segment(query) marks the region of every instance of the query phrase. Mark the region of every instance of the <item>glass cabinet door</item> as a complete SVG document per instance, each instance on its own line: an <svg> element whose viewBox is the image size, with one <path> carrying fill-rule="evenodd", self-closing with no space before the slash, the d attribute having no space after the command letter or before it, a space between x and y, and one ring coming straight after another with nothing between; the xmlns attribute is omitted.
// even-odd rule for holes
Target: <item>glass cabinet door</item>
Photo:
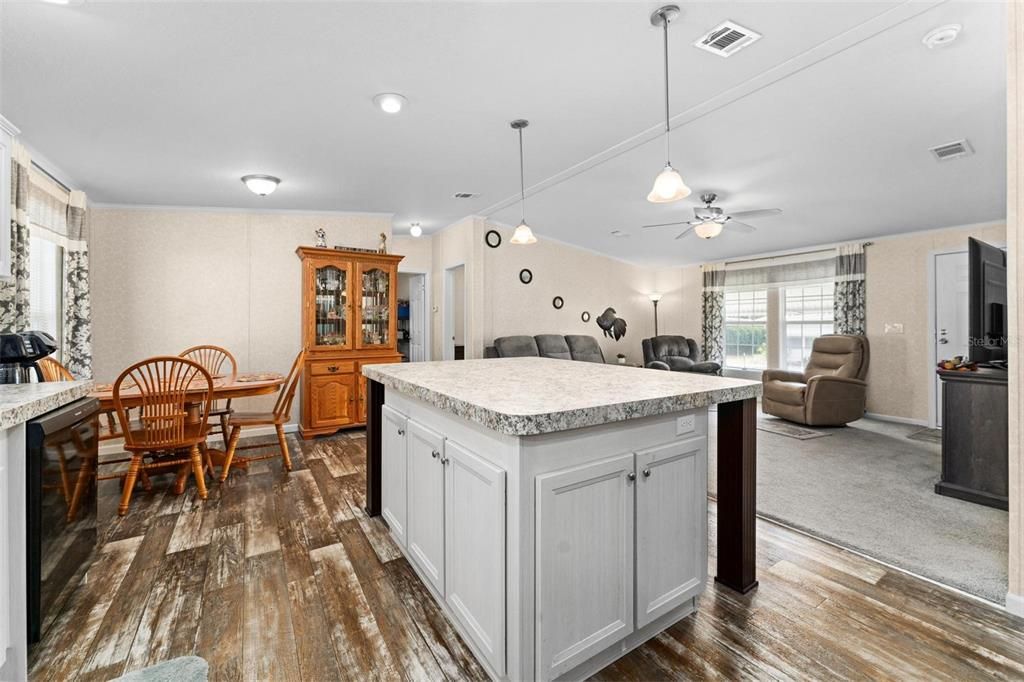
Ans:
<svg viewBox="0 0 1024 682"><path fill-rule="evenodd" d="M349 270L347 265L325 264L314 267L313 275L314 297L314 325L313 334L315 346L345 348L351 346L350 331Z"/></svg>
<svg viewBox="0 0 1024 682"><path fill-rule="evenodd" d="M386 265L360 264L358 285L361 291L360 310L360 327L357 342L358 347L391 346L395 343L392 336L390 308L391 304L391 280L392 268Z"/></svg>

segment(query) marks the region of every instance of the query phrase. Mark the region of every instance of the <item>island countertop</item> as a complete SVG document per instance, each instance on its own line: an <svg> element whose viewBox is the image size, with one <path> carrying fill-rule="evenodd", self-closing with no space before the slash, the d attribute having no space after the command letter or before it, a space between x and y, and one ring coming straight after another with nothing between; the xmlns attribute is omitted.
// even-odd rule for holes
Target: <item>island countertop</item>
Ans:
<svg viewBox="0 0 1024 682"><path fill-rule="evenodd" d="M77 399L87 396L93 387L93 381L63 381L53 382L18 384L0 384L0 429L6 429L34 418L40 415L63 406Z"/></svg>
<svg viewBox="0 0 1024 682"><path fill-rule="evenodd" d="M761 382L682 372L675 372L555 359L527 357L517 358L365 365L361 369L365 376L389 388L501 433L517 436L538 435L664 414L757 397L761 394Z"/></svg>

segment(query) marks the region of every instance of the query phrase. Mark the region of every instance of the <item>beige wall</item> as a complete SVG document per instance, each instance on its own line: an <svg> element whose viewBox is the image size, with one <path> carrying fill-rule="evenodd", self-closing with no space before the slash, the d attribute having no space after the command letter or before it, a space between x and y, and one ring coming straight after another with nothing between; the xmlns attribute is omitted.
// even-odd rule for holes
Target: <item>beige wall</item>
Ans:
<svg viewBox="0 0 1024 682"><path fill-rule="evenodd" d="M391 234L389 215L266 213L163 209L94 208L91 212L91 271L93 322L94 373L98 381L112 381L126 365L150 355L177 353L191 345L209 343L224 346L236 356L240 371L288 371L301 343L301 270L295 247L314 243L313 232L319 226L327 231L327 243L369 248L378 246L378 233Z"/></svg>

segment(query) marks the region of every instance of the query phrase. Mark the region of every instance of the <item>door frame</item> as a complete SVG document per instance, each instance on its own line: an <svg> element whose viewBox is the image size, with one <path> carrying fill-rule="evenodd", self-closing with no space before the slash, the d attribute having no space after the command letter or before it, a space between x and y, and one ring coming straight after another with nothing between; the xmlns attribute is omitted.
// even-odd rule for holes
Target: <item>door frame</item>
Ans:
<svg viewBox="0 0 1024 682"><path fill-rule="evenodd" d="M452 313L453 304L452 287L453 271L459 268L463 268L463 323L464 335L468 327L468 309L466 293L467 289L465 276L467 271L465 261L450 265L444 269L443 291L442 332L442 345L441 352L443 360L454 360L454 342L451 337L454 333L454 321Z"/></svg>
<svg viewBox="0 0 1024 682"><path fill-rule="evenodd" d="M928 427L934 429L938 424L937 415L939 398L934 370L938 361L935 348L938 332L936 325L937 318L936 309L937 300L936 289L937 258L940 256L967 253L966 245L964 248L953 247L949 248L930 250L927 260L927 279L928 305L927 309L928 351L926 355L928 377L929 375L928 392L929 402Z"/></svg>
<svg viewBox="0 0 1024 682"><path fill-rule="evenodd" d="M424 338L424 361L432 361L432 343L431 324L432 320L431 295L431 272L422 270L408 270L399 268L398 274L417 276L424 276L424 282L423 316ZM411 305L411 295L410 297L410 307Z"/></svg>

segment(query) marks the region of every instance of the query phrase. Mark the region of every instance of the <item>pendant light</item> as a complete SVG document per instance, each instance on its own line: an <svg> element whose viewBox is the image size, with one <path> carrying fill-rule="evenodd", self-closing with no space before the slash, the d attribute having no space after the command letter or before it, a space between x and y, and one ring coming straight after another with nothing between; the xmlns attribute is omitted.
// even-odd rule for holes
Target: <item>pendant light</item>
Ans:
<svg viewBox="0 0 1024 682"><path fill-rule="evenodd" d="M691 190L685 184L681 176L672 166L670 160L670 115L669 82L668 30L670 22L678 17L680 10L677 5L666 5L655 11L650 17L651 25L663 27L664 53L665 94L665 123L666 165L656 178L652 189L647 198L650 203L668 203L677 201L685 198L691 194Z"/></svg>
<svg viewBox="0 0 1024 682"><path fill-rule="evenodd" d="M510 241L511 244L523 245L534 244L537 240L530 227L525 220L525 191L523 145L522 134L523 129L529 125L529 121L522 119L518 119L511 122L510 125L513 129L518 131L519 137L520 176L521 182L521 221L514 231Z"/></svg>

